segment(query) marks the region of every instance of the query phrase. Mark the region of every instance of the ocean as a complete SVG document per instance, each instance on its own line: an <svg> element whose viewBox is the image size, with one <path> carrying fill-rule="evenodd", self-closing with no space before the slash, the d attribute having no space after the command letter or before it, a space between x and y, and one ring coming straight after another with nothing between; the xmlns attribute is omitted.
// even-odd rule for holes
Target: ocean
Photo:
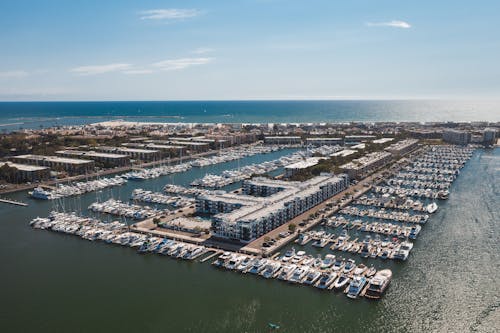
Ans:
<svg viewBox="0 0 500 333"><path fill-rule="evenodd" d="M134 121L167 122L253 123L330 122L367 121L367 122L388 121L438 122L447 121L500 121L500 101L452 101L396 100L386 101L340 100L338 101L177 101L155 102L0 102L0 130L9 131L25 128L37 128L54 126L86 124L117 119Z"/></svg>

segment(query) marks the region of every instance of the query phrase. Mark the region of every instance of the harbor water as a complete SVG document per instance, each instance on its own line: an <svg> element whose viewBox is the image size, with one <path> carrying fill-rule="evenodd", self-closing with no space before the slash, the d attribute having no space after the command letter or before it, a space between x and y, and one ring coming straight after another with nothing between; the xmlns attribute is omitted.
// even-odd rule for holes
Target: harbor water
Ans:
<svg viewBox="0 0 500 333"><path fill-rule="evenodd" d="M363 262L393 269L393 281L381 301L351 300L339 293L285 283L216 269L207 263L178 261L156 255L139 255L133 249L97 242L93 243L79 238L30 228L27 223L36 216L47 216L54 202L28 200L26 192L13 194L8 197L30 203L26 208L0 203L0 259L1 265L0 332L7 332L102 332L107 331L136 332L269 332L268 322L278 324L282 332L495 332L500 322L500 287L497 276L500 265L499 186L500 152L498 148L494 150L477 150L452 186L450 199L439 202L440 207L424 226L407 261L398 262L367 259ZM284 150L207 167L193 169L184 173L143 181L130 181L123 186L64 200L66 208L85 211L87 206L98 199L103 201L112 196L127 201L134 187L158 191L167 183L186 185L207 173L219 174L222 170L278 158L292 151Z"/></svg>

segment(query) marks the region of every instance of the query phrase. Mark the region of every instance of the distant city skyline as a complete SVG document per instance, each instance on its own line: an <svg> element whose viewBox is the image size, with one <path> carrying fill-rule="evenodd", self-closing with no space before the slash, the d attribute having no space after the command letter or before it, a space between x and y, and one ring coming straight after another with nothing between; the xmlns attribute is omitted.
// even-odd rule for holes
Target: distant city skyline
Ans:
<svg viewBox="0 0 500 333"><path fill-rule="evenodd" d="M500 45L498 37L500 33L500 4L496 1L467 2L463 1L422 1L410 3L399 1L358 1L344 2L328 1L238 0L225 2L189 1L88 1L84 2L50 1L5 2L0 5L0 101L77 100L199 100L334 99L499 99L500 83Z"/></svg>

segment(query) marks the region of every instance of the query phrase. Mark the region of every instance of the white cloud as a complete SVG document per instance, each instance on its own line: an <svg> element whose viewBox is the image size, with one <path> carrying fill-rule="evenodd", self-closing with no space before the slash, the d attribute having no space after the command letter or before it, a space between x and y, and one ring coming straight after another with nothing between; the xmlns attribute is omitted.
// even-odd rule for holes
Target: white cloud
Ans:
<svg viewBox="0 0 500 333"><path fill-rule="evenodd" d="M123 71L127 70L131 68L131 64L123 63L111 63L113 64L84 66L73 68L69 71L76 73L80 75L91 75L102 74L112 72Z"/></svg>
<svg viewBox="0 0 500 333"><path fill-rule="evenodd" d="M26 71L22 70L11 70L13 71L8 71L0 72L0 78L22 78L27 76L30 74Z"/></svg>
<svg viewBox="0 0 500 333"><path fill-rule="evenodd" d="M192 66L208 64L214 60L213 58L199 57L201 58L189 58L171 59L158 62L153 64L152 66L156 67L162 70L168 71L169 70L179 70L187 68Z"/></svg>
<svg viewBox="0 0 500 333"><path fill-rule="evenodd" d="M123 74L134 75L146 74L150 74L153 73L153 70L149 69L129 69L131 70L127 70L123 71Z"/></svg>
<svg viewBox="0 0 500 333"><path fill-rule="evenodd" d="M199 47L201 48L198 48L192 51L191 53L196 54L204 54L214 52L215 50L211 48L203 47Z"/></svg>
<svg viewBox="0 0 500 333"><path fill-rule="evenodd" d="M181 20L198 16L200 13L200 11L196 9L151 9L153 10L148 10L140 12L140 19L145 20Z"/></svg>
<svg viewBox="0 0 500 333"><path fill-rule="evenodd" d="M401 28L406 29L413 27L408 23L404 21L396 20L391 20L393 21L381 22L370 22L366 23L367 26L376 27L376 26Z"/></svg>

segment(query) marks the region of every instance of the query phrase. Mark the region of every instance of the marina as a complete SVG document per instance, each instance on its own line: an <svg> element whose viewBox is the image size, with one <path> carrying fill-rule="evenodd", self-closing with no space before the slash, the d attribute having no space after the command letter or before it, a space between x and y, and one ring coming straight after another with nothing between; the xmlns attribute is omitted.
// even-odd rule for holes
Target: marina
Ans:
<svg viewBox="0 0 500 333"><path fill-rule="evenodd" d="M371 259L407 261L414 246L413 242L421 232L422 227L439 208L435 202L421 201L394 191L405 187L406 183L393 181L399 179L422 179L435 185L433 189L448 190L466 161L471 157L473 150L448 146L426 147L410 159L403 168L412 171L402 174L399 170L383 181L388 189L385 193L379 193L380 186L375 185L372 191L352 199L349 204L338 210L333 207L324 210L319 228L299 233L295 241L298 246L315 248L319 250L326 249L331 252L324 255L314 254L288 247L283 255L276 254L266 257L227 251L221 254L214 248L199 241L193 243L149 233L143 228L137 228L135 224L130 225L115 221L105 223L91 217L78 216L74 214L52 212L48 218L36 218L30 224L33 228L50 230L75 235L88 240L96 240L136 248L138 253L154 253L179 259L192 260L209 253L208 259L218 255L211 265L228 270L253 274L269 279L281 280L294 284L301 284L329 290L341 290L350 298L358 298L366 295L370 298L380 298L389 284L392 277L391 269L384 269L377 276L377 269L364 263L356 264L354 259L337 256L340 252L365 259ZM229 193L171 184L167 184L163 189L164 193L137 188L133 189L130 199L136 202L165 205L178 209L198 204L199 199L221 196L222 200L235 200L239 197ZM144 205L132 204L111 198L106 201L90 203L89 211L139 220L155 218L176 213L167 209L162 210ZM276 193L272 186L288 186L283 183L262 179L253 179L242 186L246 195L253 193ZM194 223L182 217L175 217L171 222L165 222L158 218L161 227L173 230L190 230L180 225ZM444 177L429 177L426 170L416 167L424 162L446 170ZM282 165L283 161L292 162L304 155L295 153L270 162L263 162L262 165ZM365 233L363 237L357 236L352 231ZM265 172L275 170L266 166ZM450 170L455 170L452 177L448 174ZM250 165L253 174L256 169ZM416 188L420 188L421 184L417 182ZM210 165L218 164L211 160ZM113 179L124 179L118 176Z"/></svg>

